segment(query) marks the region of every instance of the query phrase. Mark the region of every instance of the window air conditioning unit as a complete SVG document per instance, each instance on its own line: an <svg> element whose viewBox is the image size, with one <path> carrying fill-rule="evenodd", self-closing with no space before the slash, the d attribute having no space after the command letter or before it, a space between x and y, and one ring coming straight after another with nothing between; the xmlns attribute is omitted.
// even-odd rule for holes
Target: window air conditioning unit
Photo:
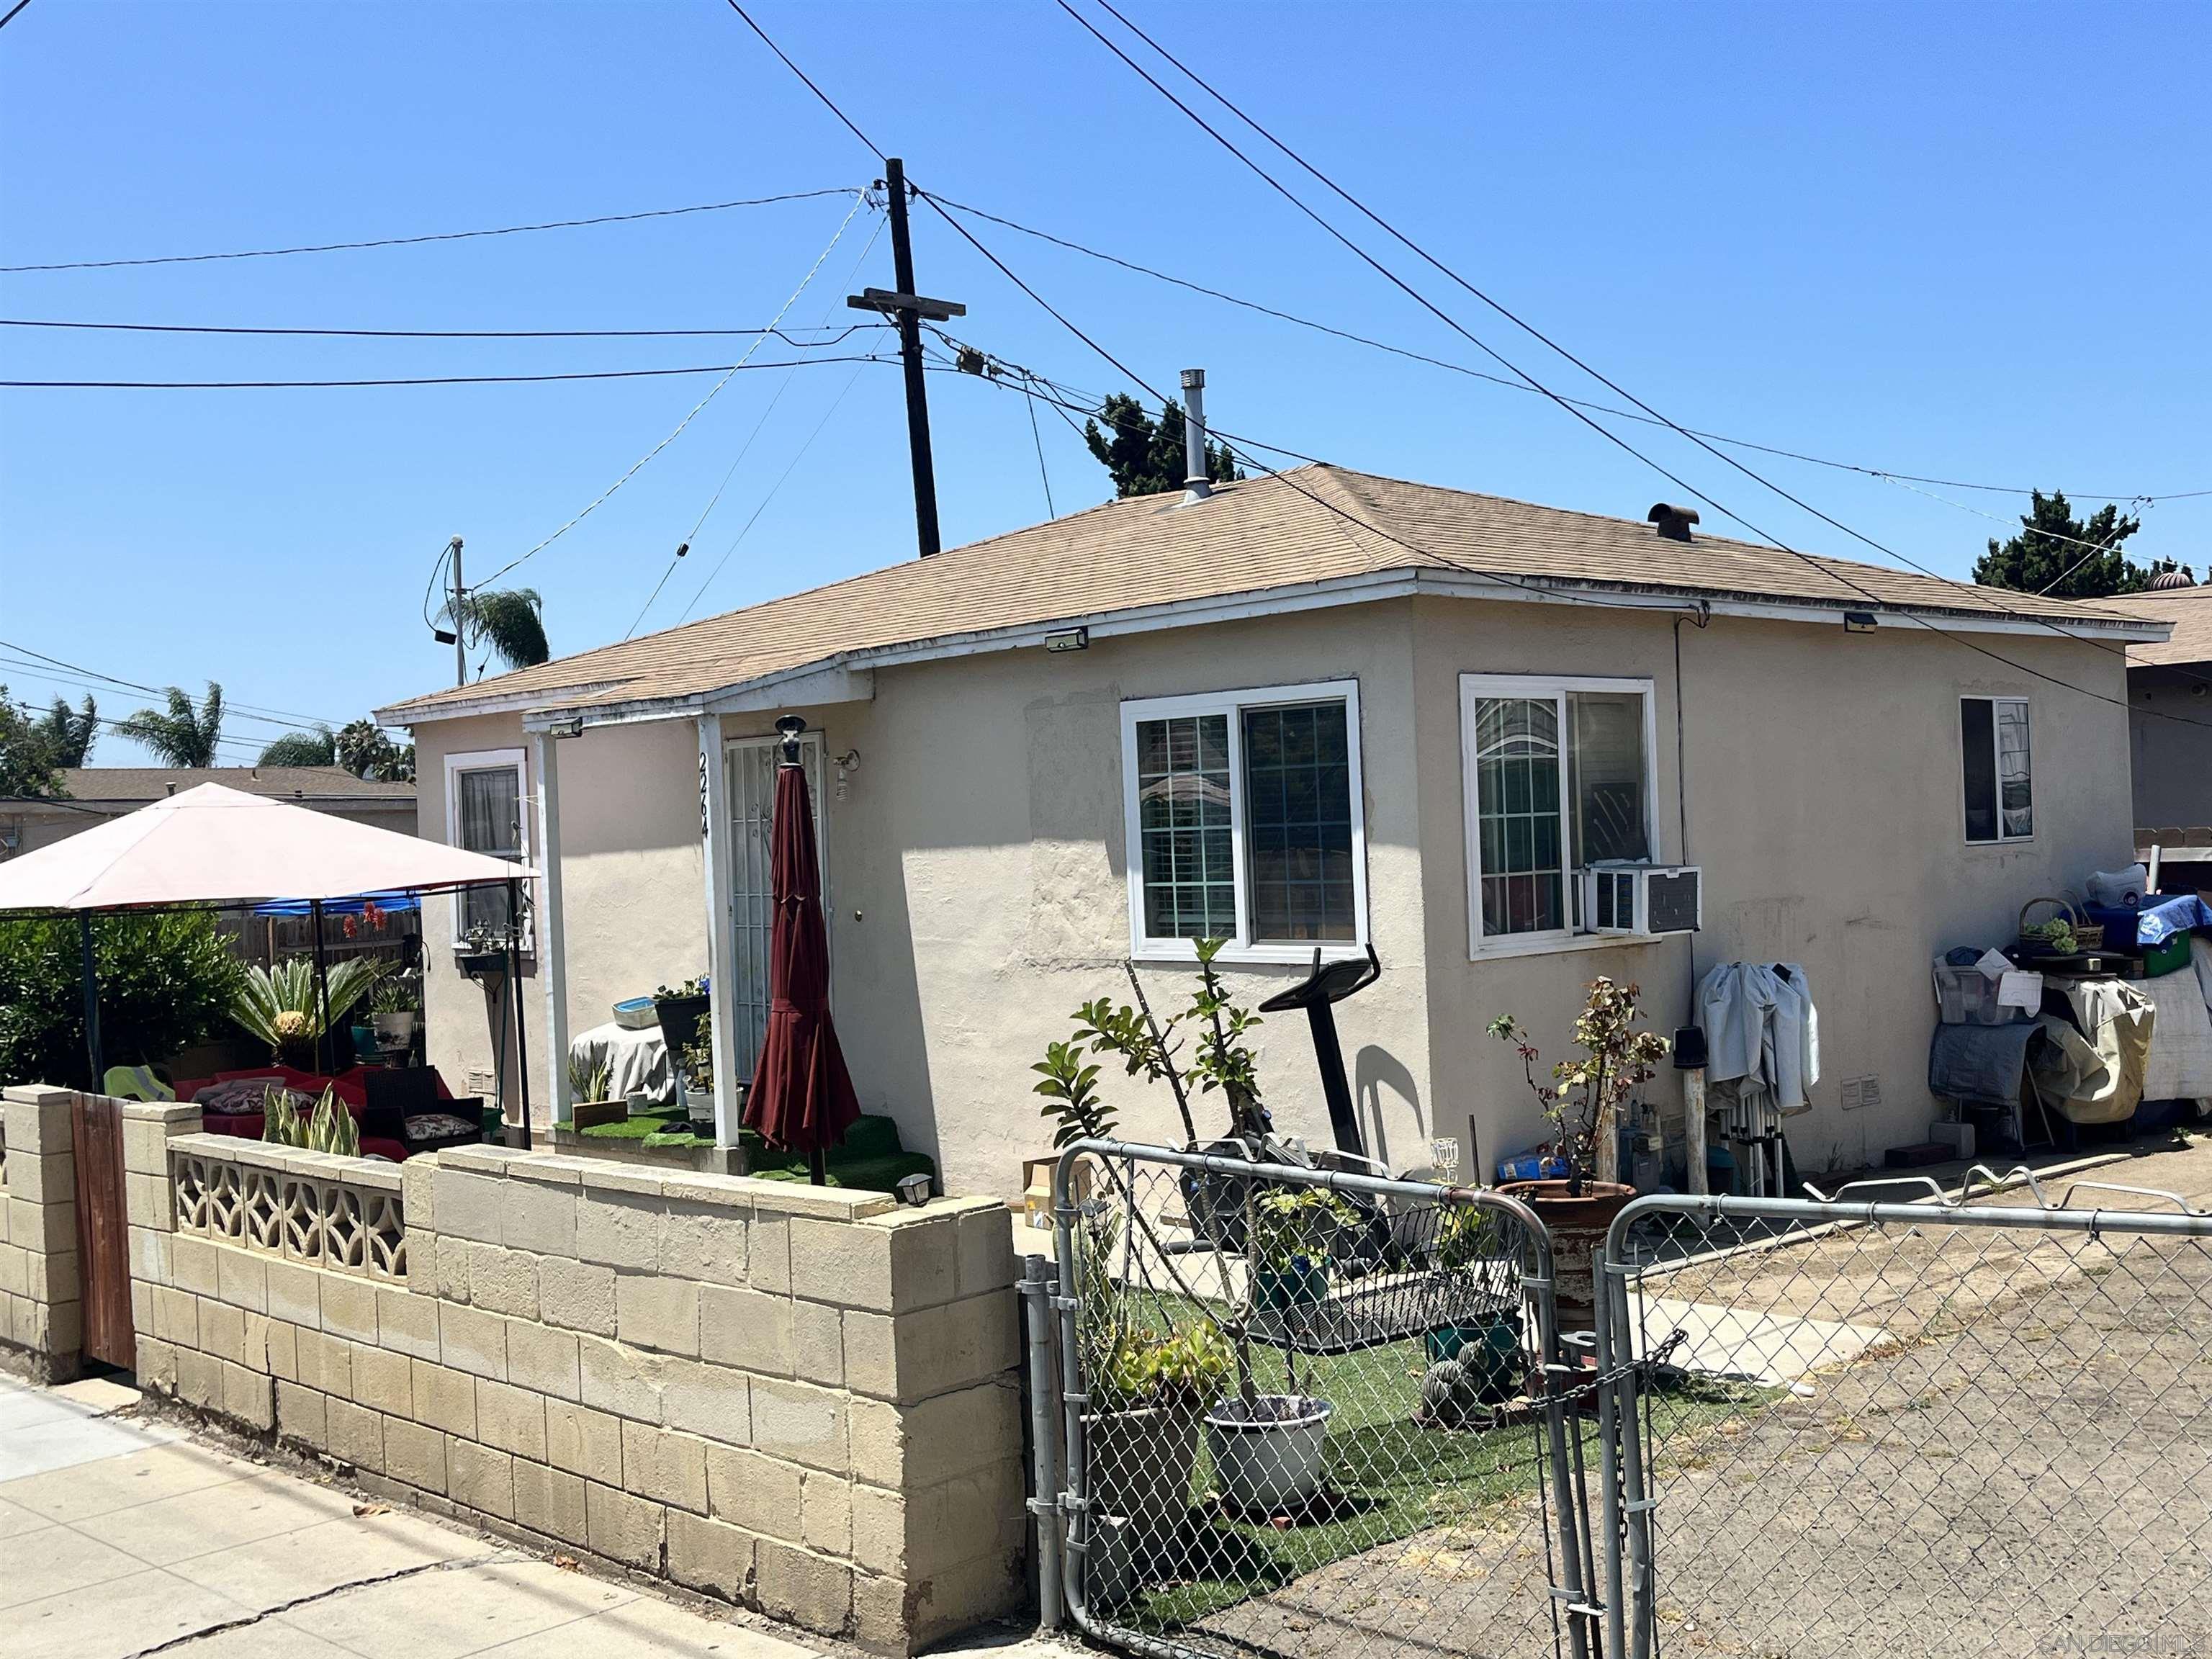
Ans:
<svg viewBox="0 0 2212 1659"><path fill-rule="evenodd" d="M1589 931L1600 934L1660 934L1698 931L1702 926L1701 869L1697 866L1674 866L1609 861L1589 866L1583 873L1583 921Z"/></svg>

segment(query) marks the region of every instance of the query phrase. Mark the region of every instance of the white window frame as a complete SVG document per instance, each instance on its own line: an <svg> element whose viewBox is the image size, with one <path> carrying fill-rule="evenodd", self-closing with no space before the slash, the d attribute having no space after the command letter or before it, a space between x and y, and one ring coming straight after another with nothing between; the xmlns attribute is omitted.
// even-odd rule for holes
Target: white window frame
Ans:
<svg viewBox="0 0 2212 1659"><path fill-rule="evenodd" d="M519 747L447 754L443 762L447 845L466 851L460 838L459 777L464 772L491 771L510 767L516 773L520 855L518 863L526 866L530 861L532 813L526 749ZM452 942L455 951L465 947L464 920L465 907L464 892L457 890L450 897ZM519 949L528 954L534 947L534 923L526 882Z"/></svg>
<svg viewBox="0 0 2212 1659"><path fill-rule="evenodd" d="M1237 933L1215 959L1223 963L1311 963L1317 945L1325 962L1364 956L1369 941L1360 708L1356 678L1125 701L1121 706L1122 770L1131 955L1139 961L1185 963L1195 960L1195 941L1182 938L1153 938L1146 933L1141 808L1138 797L1138 726L1143 721L1207 714L1226 715L1231 793L1231 830ZM1348 940L1256 942L1251 937L1248 835L1241 713L1252 708L1341 702L1346 710L1348 782L1351 813L1353 938Z"/></svg>
<svg viewBox="0 0 2212 1659"><path fill-rule="evenodd" d="M1563 855L1571 854L1572 844L1571 732L1565 700L1571 692L1637 694L1643 697L1646 817L1653 863L1660 862L1656 681L1649 678L1570 677L1479 673L1460 675L1460 709L1469 959L1473 960L1563 951L1601 948L1647 942L1660 936L1644 934L1596 933L1569 925L1557 929L1486 935L1481 905L1480 772L1472 749L1477 727L1476 703L1485 698L1551 699L1558 710L1560 740L1559 791ZM1572 919L1581 870L1565 856L1563 915Z"/></svg>
<svg viewBox="0 0 2212 1659"><path fill-rule="evenodd" d="M1960 720L1957 728L1960 739L1960 821L1963 843L1971 848L2027 845L2036 840L2033 790L2034 760L2032 699L2027 694L1972 693L1960 695ZM2027 835L2010 835L2005 831L2002 793L2002 755L1996 705L2017 702L2027 713L2029 737L2029 775L2031 830ZM1996 836L1987 838L1975 838L1969 831L1969 805L1966 797L1966 762L1963 715L1964 704L1977 702L1991 704L1991 753Z"/></svg>

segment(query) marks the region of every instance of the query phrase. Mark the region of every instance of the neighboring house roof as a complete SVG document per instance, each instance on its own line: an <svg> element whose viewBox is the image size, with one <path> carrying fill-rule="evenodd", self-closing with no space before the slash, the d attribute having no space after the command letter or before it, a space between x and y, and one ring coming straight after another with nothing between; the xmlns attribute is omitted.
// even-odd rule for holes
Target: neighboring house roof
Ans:
<svg viewBox="0 0 2212 1659"><path fill-rule="evenodd" d="M2021 614L2095 632L2141 629L2142 619L2048 599L1710 536L1686 543L1658 537L1650 525L1410 483L1321 464L1217 487L1210 500L1185 506L1179 494L1130 498L707 620L400 702L378 713L400 725L493 708L595 708L695 698L817 666L864 665L887 653L1021 629L1144 616L1229 599L1296 593L1320 604L1374 597L1387 578L1451 591L1564 599L1606 592L1827 609L1881 608L2018 627Z"/></svg>
<svg viewBox="0 0 2212 1659"><path fill-rule="evenodd" d="M91 768L66 769L62 775L69 797L75 804L133 808L204 784L215 783L250 794L312 805L412 805L416 789L411 783L364 781L338 768Z"/></svg>
<svg viewBox="0 0 2212 1659"><path fill-rule="evenodd" d="M2212 585L2118 596L2098 602L2103 607L2138 616L2166 620L2174 624L2171 638L2162 642L2130 643L2126 651L2130 666L2212 663Z"/></svg>

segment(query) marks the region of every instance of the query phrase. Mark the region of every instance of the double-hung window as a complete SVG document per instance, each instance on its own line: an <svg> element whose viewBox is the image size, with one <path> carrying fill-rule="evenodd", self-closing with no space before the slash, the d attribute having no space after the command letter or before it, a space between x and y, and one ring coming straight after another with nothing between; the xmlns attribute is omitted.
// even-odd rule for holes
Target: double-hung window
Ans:
<svg viewBox="0 0 2212 1659"><path fill-rule="evenodd" d="M1970 843L1988 843L2027 839L2033 836L2032 771L2028 700L2023 697L1964 696L1960 702L1960 722L1966 840Z"/></svg>
<svg viewBox="0 0 2212 1659"><path fill-rule="evenodd" d="M525 751L518 748L449 755L445 761L447 841L453 846L519 863L526 860L528 850ZM454 896L454 933L457 945L479 929L503 942L509 925L508 891L501 886L465 889Z"/></svg>
<svg viewBox="0 0 2212 1659"><path fill-rule="evenodd" d="M1123 703L1123 755L1133 951L1147 957L1188 956L1192 940L1228 940L1225 957L1249 960L1306 960L1315 947L1357 947L1367 938L1357 684L1342 682L1130 702Z"/></svg>
<svg viewBox="0 0 2212 1659"><path fill-rule="evenodd" d="M1649 861L1654 857L1653 696L1650 680L1467 674L1461 678L1462 729L1470 896L1470 945L1474 953L1569 940L1583 930L1579 872L1590 865L1610 860Z"/></svg>

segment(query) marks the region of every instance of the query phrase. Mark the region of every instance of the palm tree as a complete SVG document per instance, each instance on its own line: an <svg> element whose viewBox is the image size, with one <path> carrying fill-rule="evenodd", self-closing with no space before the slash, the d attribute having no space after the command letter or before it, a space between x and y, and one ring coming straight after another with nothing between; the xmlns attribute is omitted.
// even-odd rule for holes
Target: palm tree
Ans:
<svg viewBox="0 0 2212 1659"><path fill-rule="evenodd" d="M80 710L72 711L65 701L57 696L46 714L36 724L34 729L40 738L50 745L56 764L67 768L81 768L86 764L98 730L97 704L90 694L84 696Z"/></svg>
<svg viewBox="0 0 2212 1659"><path fill-rule="evenodd" d="M524 588L510 590L475 590L465 592L457 604L449 599L441 616L448 628L456 626L466 646L485 645L511 670L542 664L550 659L550 648L543 626L541 596L534 590Z"/></svg>
<svg viewBox="0 0 2212 1659"><path fill-rule="evenodd" d="M270 744L259 755L258 765L275 768L323 768L337 764L335 736L327 726L319 726L313 730L290 732Z"/></svg>
<svg viewBox="0 0 2212 1659"><path fill-rule="evenodd" d="M167 764L179 768L204 769L215 766L223 713L222 687L210 681L203 701L197 711L188 694L174 685L167 690L167 712L143 708L115 724L117 732L143 744Z"/></svg>

